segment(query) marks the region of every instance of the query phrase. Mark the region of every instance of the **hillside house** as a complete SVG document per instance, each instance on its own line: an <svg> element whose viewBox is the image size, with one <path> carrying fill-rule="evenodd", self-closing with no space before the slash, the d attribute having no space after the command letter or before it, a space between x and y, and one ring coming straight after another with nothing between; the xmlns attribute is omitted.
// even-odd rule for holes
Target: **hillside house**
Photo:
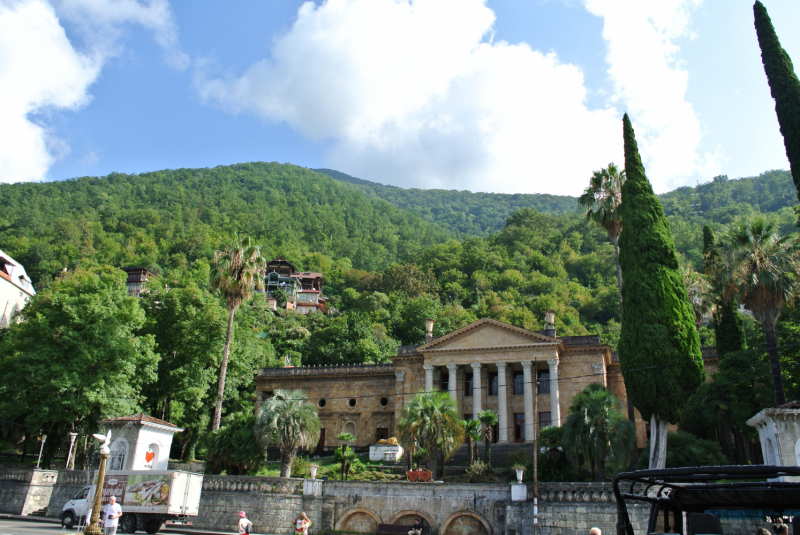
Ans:
<svg viewBox="0 0 800 535"><path fill-rule="evenodd" d="M0 328L8 327L16 314L24 307L35 294L32 283L23 266L2 251L0 251L0 306L2 306L2 316L0 316Z"/></svg>
<svg viewBox="0 0 800 535"><path fill-rule="evenodd" d="M285 307L288 310L296 310L301 313L306 314L314 312L327 313L327 299L322 294L322 273L316 272L298 272L294 265L281 257L268 261L265 276L265 289L269 306L273 310L277 310L277 302L273 297L273 292L278 289L282 290L286 295L287 299Z"/></svg>

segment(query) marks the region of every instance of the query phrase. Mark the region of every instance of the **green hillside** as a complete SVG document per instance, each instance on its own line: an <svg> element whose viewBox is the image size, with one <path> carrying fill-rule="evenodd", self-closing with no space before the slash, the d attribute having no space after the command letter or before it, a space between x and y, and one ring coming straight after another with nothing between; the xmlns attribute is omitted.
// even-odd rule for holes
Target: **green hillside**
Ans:
<svg viewBox="0 0 800 535"><path fill-rule="evenodd" d="M57 182L0 185L0 248L23 263L36 283L63 268L90 263L160 267L181 267L198 258L210 259L214 251L235 232L247 233L263 246L267 255L280 255L295 260L310 252L319 252L364 270L373 270L414 255L430 245L447 240L452 234L412 213L395 208L383 200L372 198L324 175L297 166L272 163L249 163L208 169L178 169L131 175L114 173L105 177L86 177Z"/></svg>
<svg viewBox="0 0 800 535"><path fill-rule="evenodd" d="M577 208L577 198L545 194L507 194L487 193L453 190L405 188L384 185L360 179L329 169L315 169L319 172L326 174L366 193L370 196L386 200L396 207L416 213L427 221L436 223L463 236L487 236L502 229L507 219L514 211L524 208L535 208L541 212L551 214L561 214L575 212Z"/></svg>

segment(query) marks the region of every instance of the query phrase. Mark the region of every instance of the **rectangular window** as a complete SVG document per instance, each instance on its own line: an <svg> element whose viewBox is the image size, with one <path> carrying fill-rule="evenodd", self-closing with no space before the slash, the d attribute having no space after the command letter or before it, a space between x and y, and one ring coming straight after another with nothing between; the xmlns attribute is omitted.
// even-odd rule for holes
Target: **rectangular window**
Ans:
<svg viewBox="0 0 800 535"><path fill-rule="evenodd" d="M513 395L524 395L524 372L514 372L514 377L513 375L514 382Z"/></svg>
<svg viewBox="0 0 800 535"><path fill-rule="evenodd" d="M466 413L468 414L464 414L463 419L466 420L471 420L473 419L473 415L470 413Z"/></svg>
<svg viewBox="0 0 800 535"><path fill-rule="evenodd" d="M490 372L488 376L489 384L489 396L498 396L498 372Z"/></svg>
<svg viewBox="0 0 800 535"><path fill-rule="evenodd" d="M550 372L547 370L542 370L538 372L538 388L539 386L538 394L551 394L550 385Z"/></svg>
<svg viewBox="0 0 800 535"><path fill-rule="evenodd" d="M538 417L539 415L539 428L540 430L544 427L548 426L552 424L551 412L539 412Z"/></svg>
<svg viewBox="0 0 800 535"><path fill-rule="evenodd" d="M524 442L525 438L525 417L524 413L514 413L514 442Z"/></svg>
<svg viewBox="0 0 800 535"><path fill-rule="evenodd" d="M440 390L443 391L448 391L449 389L449 382L450 374L448 373L442 373L441 376L441 386Z"/></svg>
<svg viewBox="0 0 800 535"><path fill-rule="evenodd" d="M473 397L473 373L464 373L464 393L465 397Z"/></svg>
<svg viewBox="0 0 800 535"><path fill-rule="evenodd" d="M387 428L377 428L375 438L376 442L380 440L385 440L389 438L389 429Z"/></svg>

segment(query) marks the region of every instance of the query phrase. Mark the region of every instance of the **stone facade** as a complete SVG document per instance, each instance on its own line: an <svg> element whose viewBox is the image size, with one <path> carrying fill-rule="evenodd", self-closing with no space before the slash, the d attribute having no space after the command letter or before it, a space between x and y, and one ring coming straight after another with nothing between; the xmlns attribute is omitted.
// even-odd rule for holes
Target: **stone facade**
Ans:
<svg viewBox="0 0 800 535"><path fill-rule="evenodd" d="M800 401L795 401L778 407L764 409L747 421L748 425L757 428L765 464L780 466L800 466ZM800 481L800 477L786 477L786 481Z"/></svg>
<svg viewBox="0 0 800 535"><path fill-rule="evenodd" d="M325 431L319 447L331 448L341 445L334 439L337 432L351 432L356 438L355 446L367 446L379 439L395 435L405 402L420 391L446 390L457 403L464 418L475 418L482 409L494 410L500 418L495 435L498 442L530 442L540 427L548 424L559 425L568 414L572 398L588 384L599 383L608 387L624 401L626 397L618 362L614 362L609 347L601 343L599 336L557 337L554 329L533 332L494 320L485 318L439 338L433 338L429 332L423 345L401 347L391 364L355 366L261 369L256 377L257 405L277 389L303 389L317 406ZM637 431L639 446L645 443L645 423L638 418Z"/></svg>

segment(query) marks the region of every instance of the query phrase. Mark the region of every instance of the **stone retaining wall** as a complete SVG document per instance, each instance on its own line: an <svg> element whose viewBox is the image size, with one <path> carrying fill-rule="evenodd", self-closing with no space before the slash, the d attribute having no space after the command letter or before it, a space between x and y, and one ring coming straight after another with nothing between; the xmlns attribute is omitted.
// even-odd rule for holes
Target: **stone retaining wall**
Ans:
<svg viewBox="0 0 800 535"><path fill-rule="evenodd" d="M59 518L63 505L78 493L83 488L92 484L93 471L81 471L59 470L57 479L54 484L47 508L47 516L52 517Z"/></svg>

